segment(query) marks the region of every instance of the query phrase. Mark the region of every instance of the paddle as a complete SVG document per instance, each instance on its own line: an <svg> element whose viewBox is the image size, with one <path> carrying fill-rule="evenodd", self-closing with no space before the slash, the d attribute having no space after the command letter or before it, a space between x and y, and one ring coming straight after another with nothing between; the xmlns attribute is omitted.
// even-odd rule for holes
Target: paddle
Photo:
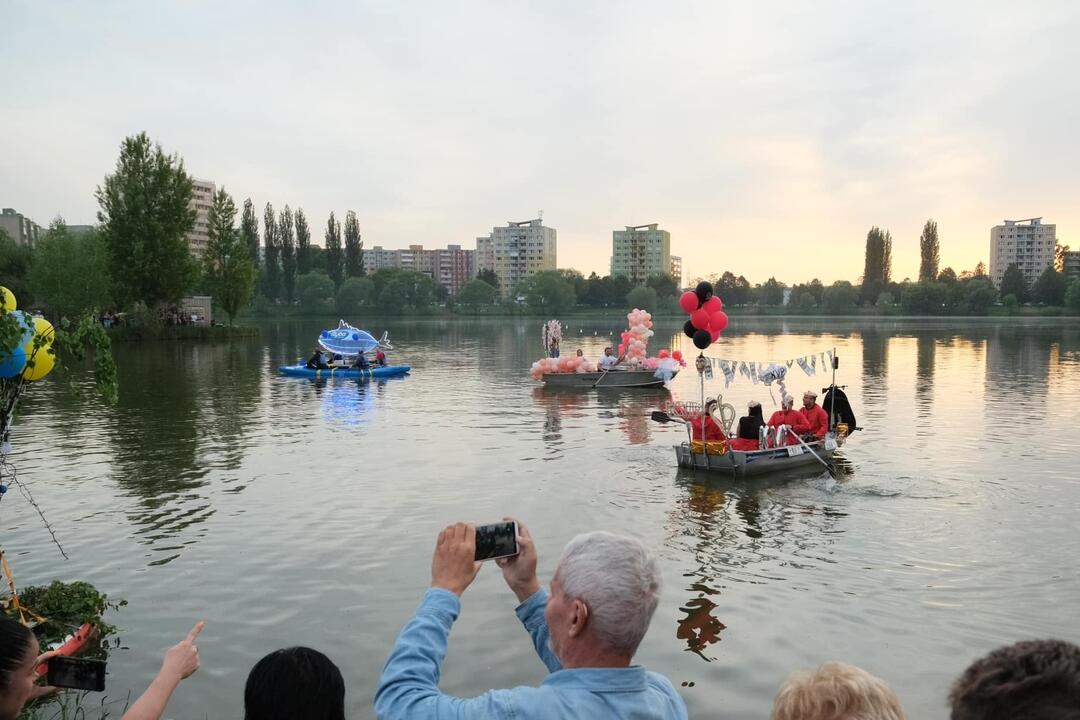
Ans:
<svg viewBox="0 0 1080 720"><path fill-rule="evenodd" d="M608 374L609 370L605 368L602 372L601 376L592 384L591 389L594 389L604 378Z"/></svg>
<svg viewBox="0 0 1080 720"><path fill-rule="evenodd" d="M825 462L797 433L792 432L792 433L802 446L808 451L829 470L831 476L835 479L836 475L831 465Z"/></svg>

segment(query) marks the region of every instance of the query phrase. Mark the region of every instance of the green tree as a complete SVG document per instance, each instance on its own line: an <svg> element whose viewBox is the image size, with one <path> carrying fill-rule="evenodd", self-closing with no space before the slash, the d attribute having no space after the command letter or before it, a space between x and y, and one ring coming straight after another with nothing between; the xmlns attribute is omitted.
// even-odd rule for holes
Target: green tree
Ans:
<svg viewBox="0 0 1080 720"><path fill-rule="evenodd" d="M965 297L964 301L965 307L963 311L973 315L985 315L996 299L997 293L992 283L988 277L977 275L963 285Z"/></svg>
<svg viewBox="0 0 1080 720"><path fill-rule="evenodd" d="M925 223L920 239L920 254L921 258L919 276L919 282L933 281L937 278L940 259L940 245L938 235L937 223L931 219Z"/></svg>
<svg viewBox="0 0 1080 720"><path fill-rule="evenodd" d="M657 293L655 289L647 286L639 286L632 289L626 296L626 303L628 307L655 311L657 307Z"/></svg>
<svg viewBox="0 0 1080 720"><path fill-rule="evenodd" d="M109 308L111 304L111 285L108 261L108 252L101 234L95 230L77 235L70 232L62 218L57 218L33 249L30 280L36 300L47 305L57 317L75 318ZM5 283L19 297L18 291Z"/></svg>
<svg viewBox="0 0 1080 720"><path fill-rule="evenodd" d="M943 313L948 293L948 285L935 281L911 283L902 286L900 301L905 313L919 315L939 315Z"/></svg>
<svg viewBox="0 0 1080 720"><path fill-rule="evenodd" d="M800 310L808 311L814 309L819 305L814 295L808 292L804 292L798 296L798 299L796 304Z"/></svg>
<svg viewBox="0 0 1080 720"><path fill-rule="evenodd" d="M558 269L557 271L561 277L568 281L575 291L575 296L579 298L583 297L587 291L587 280L580 271L570 268Z"/></svg>
<svg viewBox="0 0 1080 720"><path fill-rule="evenodd" d="M297 267L293 229L293 215L287 203L279 216L277 227L278 232L283 284L283 298L291 304L295 298L295 282Z"/></svg>
<svg viewBox="0 0 1080 720"><path fill-rule="evenodd" d="M987 275L986 270L986 266L984 262L980 261L976 266L975 270L973 272L974 277L982 277Z"/></svg>
<svg viewBox="0 0 1080 720"><path fill-rule="evenodd" d="M280 254L280 241L276 219L272 204L268 202L265 207L263 220L264 228L264 253L262 278L263 284L263 294L273 302L282 297Z"/></svg>
<svg viewBox="0 0 1080 720"><path fill-rule="evenodd" d="M1005 296L1009 295L1013 295L1018 304L1025 301L1027 294L1027 286L1021 270L1016 263L1010 263L1002 277L1000 289L1000 294L1004 301Z"/></svg>
<svg viewBox="0 0 1080 720"><path fill-rule="evenodd" d="M1004 296L1002 302L1008 314L1013 315L1017 312L1020 302L1015 293L1009 293Z"/></svg>
<svg viewBox="0 0 1080 720"><path fill-rule="evenodd" d="M227 313L231 325L237 312L251 301L254 292L257 270L250 257L250 249L235 225L237 211L233 200L222 186L215 194L208 218L208 244L203 257L204 275L215 302Z"/></svg>
<svg viewBox="0 0 1080 720"><path fill-rule="evenodd" d="M1063 305L1068 283L1063 273L1057 271L1052 265L1047 267L1035 283L1032 294L1035 300L1045 305L1059 307Z"/></svg>
<svg viewBox="0 0 1080 720"><path fill-rule="evenodd" d="M325 236L325 246L327 273L336 287L340 285L343 279L343 261L341 239L341 226L336 220L332 211L329 216Z"/></svg>
<svg viewBox="0 0 1080 720"><path fill-rule="evenodd" d="M793 286L790 303L803 307L815 307L822 304L824 292L824 287L820 280L816 278L807 283L800 284ZM813 300L813 305L806 305L801 298L807 295L811 296Z"/></svg>
<svg viewBox="0 0 1080 720"><path fill-rule="evenodd" d="M958 280L956 272L950 267L947 267L941 270L936 279L939 282L950 284L955 284Z"/></svg>
<svg viewBox="0 0 1080 720"><path fill-rule="evenodd" d="M646 286L651 288L655 291L658 298L675 297L680 294L680 288L674 277L669 274L657 274L649 277L646 281Z"/></svg>
<svg viewBox="0 0 1080 720"><path fill-rule="evenodd" d="M540 271L527 278L518 289L519 294L524 296L529 307L535 312L545 314L562 312L573 307L576 302L576 296L572 283L556 271Z"/></svg>
<svg viewBox="0 0 1080 720"><path fill-rule="evenodd" d="M773 307L783 305L783 300L785 286L774 278L776 277L771 277L760 287L759 300L760 304Z"/></svg>
<svg viewBox="0 0 1080 720"><path fill-rule="evenodd" d="M486 268L479 271L476 278L488 284L497 290L500 288L498 277L492 268Z"/></svg>
<svg viewBox="0 0 1080 720"><path fill-rule="evenodd" d="M363 244L355 212L349 210L347 214L344 226L344 265L346 277L360 277L364 275Z"/></svg>
<svg viewBox="0 0 1080 720"><path fill-rule="evenodd" d="M115 172L106 177L95 193L99 205L98 218L109 255L109 265L113 272L114 299L125 308L140 300L150 306L176 302L182 297L195 278L197 267L191 256L185 237L195 223L195 211L190 205L192 197L192 180L185 171L183 161L176 155L166 155L160 145L153 145L145 132L123 140Z"/></svg>
<svg viewBox="0 0 1080 720"><path fill-rule="evenodd" d="M1065 294L1065 304L1066 308L1075 313L1080 313L1080 278L1073 280L1069 285Z"/></svg>
<svg viewBox="0 0 1080 720"><path fill-rule="evenodd" d="M30 282L31 253L30 248L20 245L7 234L4 230L0 228L0 284L13 292L21 304L28 305L32 303L34 299Z"/></svg>
<svg viewBox="0 0 1080 720"><path fill-rule="evenodd" d="M466 283L459 292L457 298L458 304L470 308L476 308L482 306L487 306L495 304L498 300L499 293L497 288L480 279L473 279Z"/></svg>
<svg viewBox="0 0 1080 720"><path fill-rule="evenodd" d="M867 234L861 296L862 302L873 302L889 283L891 279L891 257L892 241L890 233L874 226Z"/></svg>
<svg viewBox="0 0 1080 720"><path fill-rule="evenodd" d="M343 315L357 315L365 308L370 307L373 303L375 290L373 281L365 277L350 277L343 282L335 297L335 304L337 312Z"/></svg>
<svg viewBox="0 0 1080 720"><path fill-rule="evenodd" d="M859 291L849 281L837 281L823 291L823 303L826 310L831 313L839 313L851 311L857 306L859 299Z"/></svg>
<svg viewBox="0 0 1080 720"><path fill-rule="evenodd" d="M297 277L297 289L300 308L306 312L314 314L327 314L333 311L334 305L334 297L335 291L333 282L324 272L314 271Z"/></svg>
<svg viewBox="0 0 1080 720"><path fill-rule="evenodd" d="M311 254L310 231L302 208L298 208L295 217L296 247L296 271L298 275L308 274L313 268Z"/></svg>
<svg viewBox="0 0 1080 720"><path fill-rule="evenodd" d="M261 263L260 242L257 217L255 213L252 199L248 198L244 202L241 223L241 233L242 239L249 252L249 258L257 268Z"/></svg>
<svg viewBox="0 0 1080 720"><path fill-rule="evenodd" d="M1055 258L1053 264L1053 268L1059 272L1064 272L1065 268L1065 259L1070 250L1070 245L1059 245L1061 244L1055 246Z"/></svg>

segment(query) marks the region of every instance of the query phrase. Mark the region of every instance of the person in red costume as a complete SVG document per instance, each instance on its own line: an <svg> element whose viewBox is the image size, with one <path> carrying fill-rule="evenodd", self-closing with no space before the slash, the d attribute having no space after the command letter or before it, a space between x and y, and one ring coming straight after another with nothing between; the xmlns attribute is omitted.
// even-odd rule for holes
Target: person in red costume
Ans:
<svg viewBox="0 0 1080 720"><path fill-rule="evenodd" d="M782 398L781 409L774 412L768 422L768 427L775 428L786 425L789 429L785 445L798 445L799 441L796 436L807 431L808 427L806 421L801 413L793 409L793 397L785 394Z"/></svg>
<svg viewBox="0 0 1080 720"><path fill-rule="evenodd" d="M717 406L717 402L714 398L706 402L704 418L704 434L706 441L720 441L726 439L726 435L713 418L713 413ZM692 437L694 441L701 441L703 433L702 415L678 412L678 414L688 420L691 425Z"/></svg>
<svg viewBox="0 0 1080 720"><path fill-rule="evenodd" d="M819 439L823 438L828 431L829 421L827 413L816 402L817 394L811 390L807 390L803 397L803 407L800 411L803 417L806 426L805 432Z"/></svg>

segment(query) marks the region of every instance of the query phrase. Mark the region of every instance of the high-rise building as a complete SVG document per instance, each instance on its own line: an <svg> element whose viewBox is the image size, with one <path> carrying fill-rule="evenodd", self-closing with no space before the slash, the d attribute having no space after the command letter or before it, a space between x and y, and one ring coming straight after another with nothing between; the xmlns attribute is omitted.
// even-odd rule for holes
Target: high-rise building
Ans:
<svg viewBox="0 0 1080 720"><path fill-rule="evenodd" d="M481 270L490 268L494 271L498 280L501 295L505 298L509 297L525 279L538 272L556 270L557 234L555 229L542 225L542 218L532 220L508 223L507 227L494 227L490 236L477 238L477 269Z"/></svg>
<svg viewBox="0 0 1080 720"><path fill-rule="evenodd" d="M1064 253L1062 270L1065 277L1069 280L1080 278L1080 250L1076 251L1068 251Z"/></svg>
<svg viewBox="0 0 1080 720"><path fill-rule="evenodd" d="M459 245L448 245L447 249L437 249L433 251L434 257L435 280L445 287L451 296L456 296L467 282L476 276L476 250L464 249Z"/></svg>
<svg viewBox="0 0 1080 720"><path fill-rule="evenodd" d="M643 284L650 276L670 273L672 268L670 250L670 232L660 229L656 223L638 226L626 226L624 230L613 231L611 265L611 276L623 275L635 284Z"/></svg>
<svg viewBox="0 0 1080 720"><path fill-rule="evenodd" d="M670 262L670 274L680 288L682 287L683 278L682 257L672 255Z"/></svg>
<svg viewBox="0 0 1080 720"><path fill-rule="evenodd" d="M196 217L192 229L187 233L186 238L190 253L197 258L202 256L206 249L209 240L208 231L208 217L213 203L213 199L216 189L215 185L212 181L200 180L195 179L193 183L193 191L190 206L195 209Z"/></svg>
<svg viewBox="0 0 1080 720"><path fill-rule="evenodd" d="M365 270L368 275L383 269L398 269L417 272L427 275L440 284L452 295L456 295L464 284L476 275L475 251L462 249L460 245L450 245L444 249L426 249L421 245L411 245L406 249L388 250L378 246L364 251Z"/></svg>
<svg viewBox="0 0 1080 720"><path fill-rule="evenodd" d="M29 218L11 208L3 208L0 212L0 227L16 244L32 247L44 232L40 226Z"/></svg>
<svg viewBox="0 0 1080 720"><path fill-rule="evenodd" d="M434 278L434 252L430 250L424 250L423 245L410 245L407 250L398 250L400 258L400 266L402 270L417 272L428 275L430 277Z"/></svg>
<svg viewBox="0 0 1080 720"><path fill-rule="evenodd" d="M1023 220L1005 220L1003 225L993 227L991 232L989 273L996 287L1000 287L1002 278L1009 265L1015 263L1021 271L1028 287L1032 286L1045 269L1054 263L1056 248L1056 225L1042 223L1042 218L1032 218Z"/></svg>
<svg viewBox="0 0 1080 720"><path fill-rule="evenodd" d="M399 250L387 250L378 245L372 248L365 249L363 255L365 272L369 275L383 269L399 269L401 266Z"/></svg>

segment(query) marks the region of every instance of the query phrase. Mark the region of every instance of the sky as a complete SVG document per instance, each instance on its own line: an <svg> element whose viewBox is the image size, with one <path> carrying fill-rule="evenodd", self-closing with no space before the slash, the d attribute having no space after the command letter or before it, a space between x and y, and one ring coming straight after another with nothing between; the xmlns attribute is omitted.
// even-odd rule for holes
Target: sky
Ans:
<svg viewBox="0 0 1080 720"><path fill-rule="evenodd" d="M183 159L190 174L223 185L237 199L303 208L319 242L329 212L357 211L366 247L474 245L496 225L537 216L558 230L558 266L607 274L613 229L654 222L670 232L687 279L731 270L752 282L854 279L861 275L866 232L876 224L893 235L893 278L917 277L919 232L929 217L938 222L942 263L961 271L989 259L989 228L1007 218L1041 217L1056 224L1060 243L1080 247L1080 2L842 2L640 2L636 0L258 2L1 0L0 202L44 224L59 213L72 225L96 222L94 190L114 168L121 139L142 130Z"/></svg>

